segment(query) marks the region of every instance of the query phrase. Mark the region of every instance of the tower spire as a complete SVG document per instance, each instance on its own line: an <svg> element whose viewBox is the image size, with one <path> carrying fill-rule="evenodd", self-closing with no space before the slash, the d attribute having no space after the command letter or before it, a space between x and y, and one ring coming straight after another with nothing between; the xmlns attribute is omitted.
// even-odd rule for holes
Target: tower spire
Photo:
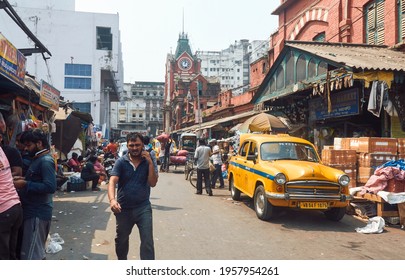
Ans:
<svg viewBox="0 0 405 280"><path fill-rule="evenodd" d="M183 6L183 10L182 23L182 33L184 36L184 8Z"/></svg>

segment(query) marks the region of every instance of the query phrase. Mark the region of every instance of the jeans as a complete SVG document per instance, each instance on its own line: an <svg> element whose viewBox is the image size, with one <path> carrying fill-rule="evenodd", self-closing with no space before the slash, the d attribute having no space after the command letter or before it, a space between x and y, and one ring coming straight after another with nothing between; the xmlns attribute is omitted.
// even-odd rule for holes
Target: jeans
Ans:
<svg viewBox="0 0 405 280"><path fill-rule="evenodd" d="M205 186L207 193L211 193L212 192L210 182L210 173L209 169L198 169L197 167L197 193L202 193L202 177L204 177Z"/></svg>
<svg viewBox="0 0 405 280"><path fill-rule="evenodd" d="M220 188L223 188L224 186L224 181L222 175L222 171L221 169L222 165L220 164L215 164L215 172L214 170L213 175L211 183L211 187L215 187L217 179L219 178L220 184Z"/></svg>
<svg viewBox="0 0 405 280"><path fill-rule="evenodd" d="M140 241L140 260L155 260L153 232L152 209L149 202L147 205L129 209L122 209L121 213L116 213L116 229L115 248L118 260L127 260L127 257L129 249L129 237L135 224L137 225L139 231Z"/></svg>
<svg viewBox="0 0 405 280"><path fill-rule="evenodd" d="M16 204L4 212L0 213L0 260L16 260L19 253L17 255L17 242L19 229L22 224L23 220L23 212L21 204Z"/></svg>

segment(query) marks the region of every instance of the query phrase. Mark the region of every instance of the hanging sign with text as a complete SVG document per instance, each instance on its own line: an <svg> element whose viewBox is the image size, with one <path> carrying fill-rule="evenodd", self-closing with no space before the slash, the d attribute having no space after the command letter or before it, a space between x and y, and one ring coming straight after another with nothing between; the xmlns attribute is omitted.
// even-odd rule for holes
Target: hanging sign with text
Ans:
<svg viewBox="0 0 405 280"><path fill-rule="evenodd" d="M20 87L24 88L24 83L26 68L26 59L24 55L16 48L0 33L0 75L1 75L12 81Z"/></svg>
<svg viewBox="0 0 405 280"><path fill-rule="evenodd" d="M40 105L51 109L55 111L59 111L59 105L60 91L55 88L49 84L42 80L41 81L41 86Z"/></svg>
<svg viewBox="0 0 405 280"><path fill-rule="evenodd" d="M309 110L310 114L309 119L312 120L320 120L324 119L342 117L359 114L359 93L357 88L331 94L332 111L328 113L328 108L326 98L316 98L309 101Z"/></svg>

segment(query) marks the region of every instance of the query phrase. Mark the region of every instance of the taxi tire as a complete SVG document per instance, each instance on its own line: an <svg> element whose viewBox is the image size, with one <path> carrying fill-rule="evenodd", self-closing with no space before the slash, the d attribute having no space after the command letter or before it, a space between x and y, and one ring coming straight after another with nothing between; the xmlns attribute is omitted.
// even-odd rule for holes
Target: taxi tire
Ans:
<svg viewBox="0 0 405 280"><path fill-rule="evenodd" d="M332 208L324 212L326 218L332 221L339 221L345 216L346 212L346 207L342 207L340 208Z"/></svg>
<svg viewBox="0 0 405 280"><path fill-rule="evenodd" d="M229 187L231 191L231 198L236 201L240 201L241 197L241 191L235 187L234 182L233 176L231 176L229 180Z"/></svg>
<svg viewBox="0 0 405 280"><path fill-rule="evenodd" d="M267 220L271 219L274 215L274 207L267 199L265 195L265 191L263 185L258 185L255 191L254 198L254 207L257 217L262 220Z"/></svg>

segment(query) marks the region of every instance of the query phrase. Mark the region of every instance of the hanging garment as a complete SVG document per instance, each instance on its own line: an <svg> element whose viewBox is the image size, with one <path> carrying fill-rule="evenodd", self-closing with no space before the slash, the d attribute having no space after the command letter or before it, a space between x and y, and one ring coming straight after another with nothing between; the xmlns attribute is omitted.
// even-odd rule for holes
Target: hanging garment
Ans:
<svg viewBox="0 0 405 280"><path fill-rule="evenodd" d="M384 109L391 117L395 116L399 116L398 115L395 109L393 102L390 100L388 90L388 85L385 83L387 82L382 82L383 100L383 105Z"/></svg>
<svg viewBox="0 0 405 280"><path fill-rule="evenodd" d="M379 117L381 111L383 98L381 88L381 83L377 81L373 81L369 99L368 107L367 110L376 116Z"/></svg>

